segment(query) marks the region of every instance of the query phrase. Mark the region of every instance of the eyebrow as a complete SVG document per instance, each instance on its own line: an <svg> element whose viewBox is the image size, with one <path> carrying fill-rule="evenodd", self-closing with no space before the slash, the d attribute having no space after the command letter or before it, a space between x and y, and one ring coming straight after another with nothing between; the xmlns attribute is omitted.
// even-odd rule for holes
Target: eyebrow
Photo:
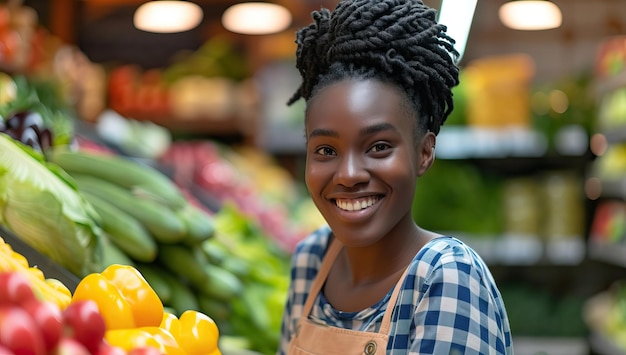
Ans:
<svg viewBox="0 0 626 355"><path fill-rule="evenodd" d="M380 132L385 131L397 131L397 130L392 124L386 123L382 123L378 124L366 127L360 130L360 135L369 135Z"/></svg>
<svg viewBox="0 0 626 355"><path fill-rule="evenodd" d="M336 131L325 129L315 129L309 134L309 138L321 136L336 137L338 137L338 133Z"/></svg>
<svg viewBox="0 0 626 355"><path fill-rule="evenodd" d="M392 125L388 123L381 123L366 127L360 130L359 134L363 136L369 135L383 131L391 130L396 131L398 130ZM309 138L321 136L332 137L338 137L338 133L336 131L325 129L315 129L310 133Z"/></svg>

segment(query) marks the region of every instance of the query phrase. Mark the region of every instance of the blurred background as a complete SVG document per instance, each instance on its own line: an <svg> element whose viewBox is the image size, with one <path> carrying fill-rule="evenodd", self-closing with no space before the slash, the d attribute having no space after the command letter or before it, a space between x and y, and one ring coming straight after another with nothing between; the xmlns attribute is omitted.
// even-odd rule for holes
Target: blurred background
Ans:
<svg viewBox="0 0 626 355"><path fill-rule="evenodd" d="M415 218L423 227L455 235L476 248L492 269L508 308L517 354L626 354L626 204L626 0L538 0L530 11L517 6L526 1L484 0L424 0L442 14L440 19L456 36L460 53L461 85L455 88L455 110L438 135L437 161L418 186L414 209ZM0 104L9 102L14 85L24 81L39 90L38 100L49 106L67 108L69 123L65 132L80 144L98 146L159 168L214 213L233 200L247 218L261 226L267 236L289 250L305 233L323 222L308 199L303 183L304 152L302 102L288 108L285 103L300 82L294 61L294 30L311 22L311 12L321 7L334 8L336 0L281 0L257 2L252 16L233 20L233 12L244 0L147 1L141 0L0 0ZM150 23L149 10L156 4L186 5L192 12L181 16L188 23L174 23L178 9L165 10L166 15ZM516 25L505 12L533 23ZM279 11L262 17L271 9Z"/></svg>

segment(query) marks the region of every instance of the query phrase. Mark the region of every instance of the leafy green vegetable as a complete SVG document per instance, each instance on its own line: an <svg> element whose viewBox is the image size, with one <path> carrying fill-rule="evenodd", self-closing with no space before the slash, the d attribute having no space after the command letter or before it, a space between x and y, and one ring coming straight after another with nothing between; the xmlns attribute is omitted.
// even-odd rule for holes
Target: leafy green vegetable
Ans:
<svg viewBox="0 0 626 355"><path fill-rule="evenodd" d="M16 141L4 134L0 134L0 222L31 246L80 277L98 269L101 256L102 231L98 226L98 217L91 205L86 202L64 172L56 166L50 166L31 148Z"/></svg>
<svg viewBox="0 0 626 355"><path fill-rule="evenodd" d="M470 163L455 161L438 160L427 173L418 180L413 207L413 215L418 224L424 228L444 233L459 233L477 236L495 236L502 232L501 178L484 173Z"/></svg>
<svg viewBox="0 0 626 355"><path fill-rule="evenodd" d="M66 145L70 143L75 131L75 114L67 100L62 93L60 84L51 80L40 80L28 78L24 76L14 76L13 79L17 87L17 95L15 99L3 105L0 105L0 116L6 120L13 113L28 110L39 113L42 117L46 126L54 133L53 145Z"/></svg>

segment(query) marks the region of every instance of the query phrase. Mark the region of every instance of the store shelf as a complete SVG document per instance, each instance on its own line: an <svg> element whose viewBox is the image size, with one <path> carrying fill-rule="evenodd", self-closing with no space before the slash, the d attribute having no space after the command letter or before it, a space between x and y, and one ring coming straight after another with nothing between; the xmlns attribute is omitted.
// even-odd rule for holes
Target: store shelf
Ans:
<svg viewBox="0 0 626 355"><path fill-rule="evenodd" d="M599 131L605 138L608 144L618 144L626 141L626 124L608 128L603 128Z"/></svg>
<svg viewBox="0 0 626 355"><path fill-rule="evenodd" d="M614 243L610 243L590 242L588 246L588 254L591 259L608 263L619 266L626 267L626 245Z"/></svg>
<svg viewBox="0 0 626 355"><path fill-rule="evenodd" d="M586 255L586 247L583 238L566 238L544 241L536 236L521 236L507 235L499 237L480 237L464 236L460 238L474 249L489 265L499 265L520 266L541 264L554 265L579 265L584 259Z"/></svg>
<svg viewBox="0 0 626 355"><path fill-rule="evenodd" d="M553 355L589 355L589 345L587 339L583 338L565 338L521 337L514 337L513 342L514 351L516 355L536 355L540 354Z"/></svg>
<svg viewBox="0 0 626 355"><path fill-rule="evenodd" d="M216 120L205 118L183 119L177 119L162 117L155 117L148 119L151 121L174 132L191 133L204 133L218 135L244 134L244 130L240 126L239 122L236 118L232 117Z"/></svg>
<svg viewBox="0 0 626 355"><path fill-rule="evenodd" d="M546 137L541 133L530 129L520 128L470 128L462 126L443 127L438 135L436 153L438 158L445 159L499 158L518 157L542 157L547 153L548 145Z"/></svg>
<svg viewBox="0 0 626 355"><path fill-rule="evenodd" d="M607 197L612 197L621 198L626 197L626 178L602 179L601 177L601 190L602 196Z"/></svg>
<svg viewBox="0 0 626 355"><path fill-rule="evenodd" d="M595 88L596 94L599 96L601 96L611 92L616 89L623 87L626 87L626 71L623 71L613 76L608 78L602 79L602 81L598 82Z"/></svg>
<svg viewBox="0 0 626 355"><path fill-rule="evenodd" d="M624 355L625 351L617 346L615 343L602 334L595 332L591 332L589 336L588 342L590 345L590 347L594 354L603 355Z"/></svg>

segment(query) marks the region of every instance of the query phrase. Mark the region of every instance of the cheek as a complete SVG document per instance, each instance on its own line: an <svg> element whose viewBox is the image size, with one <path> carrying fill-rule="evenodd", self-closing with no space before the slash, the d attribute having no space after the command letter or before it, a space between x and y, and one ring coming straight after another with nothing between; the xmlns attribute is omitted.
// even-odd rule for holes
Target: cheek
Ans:
<svg viewBox="0 0 626 355"><path fill-rule="evenodd" d="M323 170L318 164L312 163L307 160L305 164L305 170L304 175L305 183L307 187L310 192L315 192L322 185L325 178L325 174Z"/></svg>
<svg viewBox="0 0 626 355"><path fill-rule="evenodd" d="M391 183L396 184L413 184L418 176L418 168L420 164L416 155L406 150L397 152L392 159L389 159L380 161L380 165L376 168L380 173L385 175L387 180Z"/></svg>

